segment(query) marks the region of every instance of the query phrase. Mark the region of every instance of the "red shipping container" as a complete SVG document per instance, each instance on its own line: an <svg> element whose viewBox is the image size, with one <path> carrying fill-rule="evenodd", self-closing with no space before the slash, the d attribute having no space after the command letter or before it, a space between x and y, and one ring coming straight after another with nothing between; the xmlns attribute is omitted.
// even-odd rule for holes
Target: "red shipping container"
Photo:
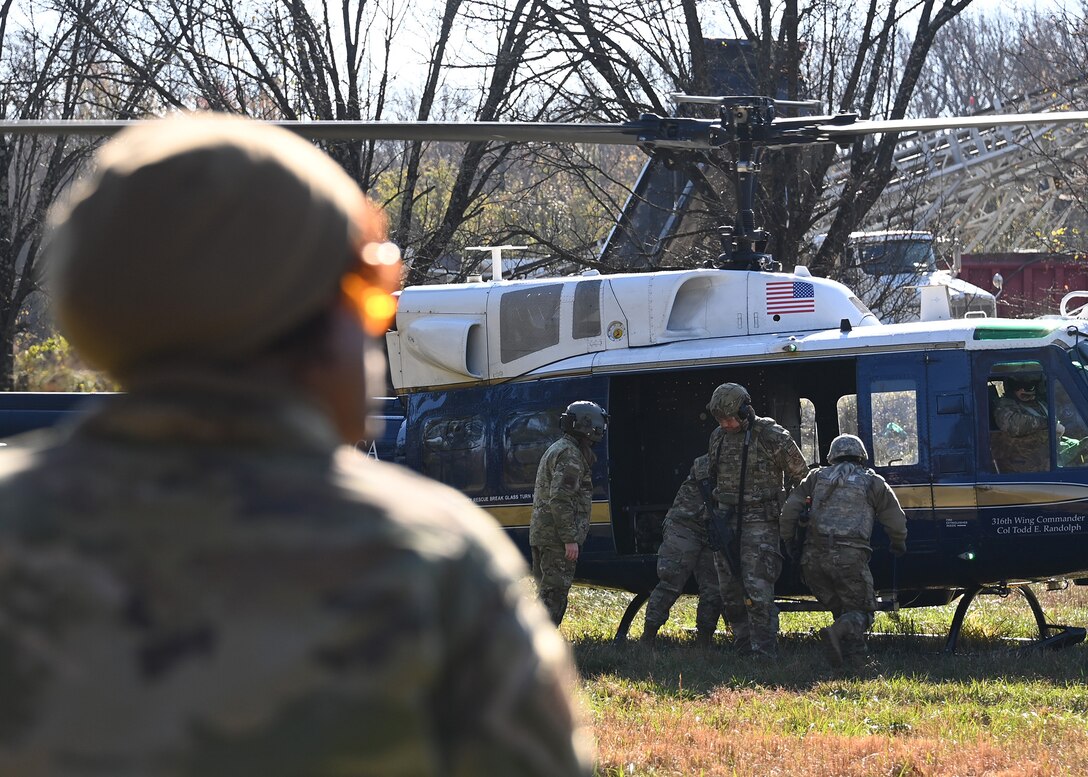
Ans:
<svg viewBox="0 0 1088 777"><path fill-rule="evenodd" d="M1088 257L1034 252L1011 253L989 253L963 254L960 278L979 287L996 292L992 280L995 273L1001 273L1005 286L997 298L997 316L1012 318L1058 314L1061 300L1069 291L1088 290Z"/></svg>

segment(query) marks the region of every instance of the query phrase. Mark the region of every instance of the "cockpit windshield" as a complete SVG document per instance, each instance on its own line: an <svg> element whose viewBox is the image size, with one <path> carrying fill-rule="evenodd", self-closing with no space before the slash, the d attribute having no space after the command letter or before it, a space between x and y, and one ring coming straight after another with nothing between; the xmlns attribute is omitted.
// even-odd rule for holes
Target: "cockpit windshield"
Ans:
<svg viewBox="0 0 1088 777"><path fill-rule="evenodd" d="M854 250L857 263L866 274L874 276L905 274L913 274L936 269L936 259L931 240L888 239L875 242L856 245Z"/></svg>
<svg viewBox="0 0 1088 777"><path fill-rule="evenodd" d="M1079 375L1081 379L1088 383L1088 342L1080 342L1068 352L1075 372Z"/></svg>

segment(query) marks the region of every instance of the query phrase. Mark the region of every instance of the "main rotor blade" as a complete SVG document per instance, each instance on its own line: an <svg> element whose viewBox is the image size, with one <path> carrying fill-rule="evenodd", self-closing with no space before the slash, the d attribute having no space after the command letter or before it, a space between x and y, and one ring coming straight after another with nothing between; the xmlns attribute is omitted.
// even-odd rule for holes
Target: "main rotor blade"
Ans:
<svg viewBox="0 0 1088 777"><path fill-rule="evenodd" d="M35 134L50 135L112 136L124 129L145 122L138 120L2 120L0 124L0 134L19 135L31 135Z"/></svg>
<svg viewBox="0 0 1088 777"><path fill-rule="evenodd" d="M745 136L739 127L725 126L717 120L646 115L635 121L618 123L469 122L297 121L269 121L307 138L321 140L393 140L467 142L532 142L640 145L646 148L669 148L689 150L711 150ZM753 129L747 139L754 144L772 147L843 141L867 135L894 132L926 132L952 129L1088 123L1088 110L1049 113L995 114L964 117L922 118L890 120L858 120L851 114L819 117L779 118ZM108 136L151 119L127 121L94 120L0 121L0 134L34 134Z"/></svg>
<svg viewBox="0 0 1088 777"><path fill-rule="evenodd" d="M1088 122L1088 111L1066 111L1062 112L982 115L963 117L899 119L895 120L861 120L851 123L819 125L816 129L817 133L833 139L850 136L894 132L922 132L966 128L990 128L1002 126L1019 126L1050 125Z"/></svg>
<svg viewBox="0 0 1088 777"><path fill-rule="evenodd" d="M475 142L539 142L635 145L648 128L638 121L627 124L603 124L520 122L393 122L343 121L297 122L282 121L275 124L307 137L328 140L389 140Z"/></svg>
<svg viewBox="0 0 1088 777"><path fill-rule="evenodd" d="M383 122L361 121L268 121L307 138L325 140L386 140L477 142L542 142L634 145L657 137L647 138L646 134L654 129L653 123L644 121L615 124L487 122ZM143 124L153 120L122 121L99 120L49 121L0 121L0 134L29 134L110 136L128 127Z"/></svg>

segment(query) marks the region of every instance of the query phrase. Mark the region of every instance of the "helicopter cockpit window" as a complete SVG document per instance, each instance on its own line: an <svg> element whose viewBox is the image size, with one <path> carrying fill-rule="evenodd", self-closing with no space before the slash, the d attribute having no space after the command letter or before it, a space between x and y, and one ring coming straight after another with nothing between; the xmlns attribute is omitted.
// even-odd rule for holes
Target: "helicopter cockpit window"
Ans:
<svg viewBox="0 0 1088 777"><path fill-rule="evenodd" d="M1088 380L1088 341L1082 341L1077 344L1075 348L1069 353L1073 364L1083 379Z"/></svg>
<svg viewBox="0 0 1088 777"><path fill-rule="evenodd" d="M1059 424L1061 424L1057 462L1059 467L1081 467L1088 466L1088 424L1063 384L1055 380L1053 396Z"/></svg>
<svg viewBox="0 0 1088 777"><path fill-rule="evenodd" d="M855 248L858 263L865 273L875 276L904 274L913 274L935 268L935 258L931 241L905 240L887 240L875 243L859 245Z"/></svg>
<svg viewBox="0 0 1088 777"><path fill-rule="evenodd" d="M510 414L505 420L503 428L504 446L503 485L508 490L533 490L539 461L549 446L561 436L558 411L531 411Z"/></svg>
<svg viewBox="0 0 1088 777"><path fill-rule="evenodd" d="M582 339L599 337L602 333L600 299L601 280L580 281L575 288L572 335L574 339Z"/></svg>
<svg viewBox="0 0 1088 777"><path fill-rule="evenodd" d="M911 380L889 380L874 384L871 389L873 445L872 458L875 467L913 466L919 463L918 407L916 384Z"/></svg>
<svg viewBox="0 0 1088 777"><path fill-rule="evenodd" d="M1079 439L1072 439L1066 444L1066 427L1060 417L1063 404L1070 419L1070 434L1077 430L1084 431L1084 424L1064 388L1049 379L1041 364L1032 360L994 364L988 377L987 390L989 402L990 449L994 470L1000 474L1050 471L1055 442L1058 442L1057 458L1060 467L1071 465L1078 454L1071 449L1079 447ZM1058 416L1053 415L1056 406L1059 410Z"/></svg>
<svg viewBox="0 0 1088 777"><path fill-rule="evenodd" d="M431 419L423 426L423 474L470 494L481 492L486 484L486 473L484 424L482 419L474 417Z"/></svg>
<svg viewBox="0 0 1088 777"><path fill-rule="evenodd" d="M560 305L562 284L550 284L519 290L506 291L501 298L499 314L500 324L500 360L505 364L558 344L560 333Z"/></svg>

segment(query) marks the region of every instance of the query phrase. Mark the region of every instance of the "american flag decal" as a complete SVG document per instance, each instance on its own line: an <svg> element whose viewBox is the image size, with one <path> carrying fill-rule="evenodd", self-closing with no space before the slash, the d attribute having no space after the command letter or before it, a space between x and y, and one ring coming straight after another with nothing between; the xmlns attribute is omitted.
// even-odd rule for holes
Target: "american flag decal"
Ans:
<svg viewBox="0 0 1088 777"><path fill-rule="evenodd" d="M814 284L810 282L796 281L776 281L767 283L766 290L766 311L768 315L792 313L809 313L815 311Z"/></svg>

